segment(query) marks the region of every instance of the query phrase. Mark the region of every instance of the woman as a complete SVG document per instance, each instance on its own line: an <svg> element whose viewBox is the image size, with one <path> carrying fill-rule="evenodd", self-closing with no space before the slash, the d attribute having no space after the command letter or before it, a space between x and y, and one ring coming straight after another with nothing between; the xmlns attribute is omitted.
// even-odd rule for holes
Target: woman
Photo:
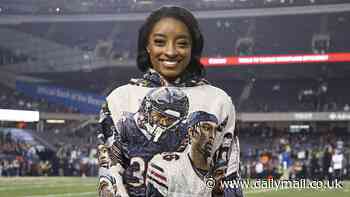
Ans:
<svg viewBox="0 0 350 197"><path fill-rule="evenodd" d="M205 71L200 59L203 47L203 38L199 28L198 23L192 14L186 9L179 7L163 7L151 13L139 30L138 47L137 66L144 74L143 78L139 79L132 79L129 84L117 88L110 93L107 99L109 110L114 123L120 121L121 117L128 113L134 113L139 110L144 97L153 89L168 86L174 86L186 94L188 98L189 104L188 112L203 111L215 115L219 124L219 128L213 145L212 156L222 143L224 134L229 133L233 134L235 122L235 110L230 97L222 90L211 85L204 79ZM236 174L238 167L238 155L233 150L227 165L226 175ZM123 177L124 167L117 162L113 170L113 174L123 174L113 179L119 187L129 184L122 181ZM103 131L105 141L111 141L107 139L114 139L113 135ZM108 193L107 187L100 187L102 195L106 192ZM117 195L126 196L124 193L118 193L117 187ZM140 194L141 197L146 194ZM145 172L141 175L145 176Z"/></svg>

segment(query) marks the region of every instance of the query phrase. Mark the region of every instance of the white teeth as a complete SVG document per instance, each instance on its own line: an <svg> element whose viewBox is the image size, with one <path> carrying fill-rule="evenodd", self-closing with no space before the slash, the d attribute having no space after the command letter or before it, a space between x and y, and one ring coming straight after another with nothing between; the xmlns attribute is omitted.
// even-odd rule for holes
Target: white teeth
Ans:
<svg viewBox="0 0 350 197"><path fill-rule="evenodd" d="M163 63L170 65L174 65L178 62L176 61L163 61Z"/></svg>

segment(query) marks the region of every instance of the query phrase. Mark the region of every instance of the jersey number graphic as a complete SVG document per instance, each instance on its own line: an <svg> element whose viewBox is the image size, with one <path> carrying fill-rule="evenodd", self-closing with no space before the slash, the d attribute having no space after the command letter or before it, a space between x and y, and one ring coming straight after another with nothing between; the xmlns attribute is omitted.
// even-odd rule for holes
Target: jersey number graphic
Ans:
<svg viewBox="0 0 350 197"><path fill-rule="evenodd" d="M137 182L131 183L129 184L132 185L134 187L139 187L143 185L144 183L144 177L143 175L145 171L146 167L144 160L140 157L133 157L130 162L131 164L137 166L138 170L137 170L133 172L133 177L135 177L139 180Z"/></svg>
<svg viewBox="0 0 350 197"><path fill-rule="evenodd" d="M167 161L178 160L179 159L179 155L178 155L174 153L166 153L163 157L163 159Z"/></svg>

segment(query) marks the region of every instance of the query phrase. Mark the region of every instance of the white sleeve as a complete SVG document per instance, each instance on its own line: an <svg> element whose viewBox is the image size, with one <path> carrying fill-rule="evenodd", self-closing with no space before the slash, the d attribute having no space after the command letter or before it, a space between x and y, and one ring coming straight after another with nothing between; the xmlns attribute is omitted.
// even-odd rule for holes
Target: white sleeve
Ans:
<svg viewBox="0 0 350 197"><path fill-rule="evenodd" d="M115 124L116 124L123 114L123 111L131 111L127 109L129 109L128 102L128 91L126 88L126 86L121 86L112 91L108 96L106 100L107 100L108 106L111 113L112 118Z"/></svg>
<svg viewBox="0 0 350 197"><path fill-rule="evenodd" d="M99 182L109 182L111 177L113 181L111 185L116 185L118 190L122 192L122 193L126 193L126 191L123 184L123 180L121 174L122 174L124 170L122 166L120 165L116 159L117 154L115 153L121 154L119 149L114 144L116 137L116 133L114 133L114 135L110 137L111 141L112 142L106 143L110 145L112 153L111 159L114 164L108 169L103 170L99 169L102 174L100 174ZM107 98L106 101L113 120L114 126L117 127L117 123L118 121L122 116L122 110L125 109L125 106L122 106L123 100L127 100L127 96L125 92L125 91L122 90L124 86L117 88L110 93ZM106 179L107 176L110 179ZM125 94L122 93L124 92Z"/></svg>

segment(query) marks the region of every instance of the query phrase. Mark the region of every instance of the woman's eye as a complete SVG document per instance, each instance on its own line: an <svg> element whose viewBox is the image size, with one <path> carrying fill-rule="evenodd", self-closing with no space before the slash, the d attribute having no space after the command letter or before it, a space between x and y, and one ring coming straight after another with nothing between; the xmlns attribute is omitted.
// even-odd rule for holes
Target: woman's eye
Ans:
<svg viewBox="0 0 350 197"><path fill-rule="evenodd" d="M154 40L154 42L157 46L162 45L164 45L165 41L163 40L158 39Z"/></svg>
<svg viewBox="0 0 350 197"><path fill-rule="evenodd" d="M178 46L183 47L187 47L188 46L188 42L180 42L179 41Z"/></svg>

